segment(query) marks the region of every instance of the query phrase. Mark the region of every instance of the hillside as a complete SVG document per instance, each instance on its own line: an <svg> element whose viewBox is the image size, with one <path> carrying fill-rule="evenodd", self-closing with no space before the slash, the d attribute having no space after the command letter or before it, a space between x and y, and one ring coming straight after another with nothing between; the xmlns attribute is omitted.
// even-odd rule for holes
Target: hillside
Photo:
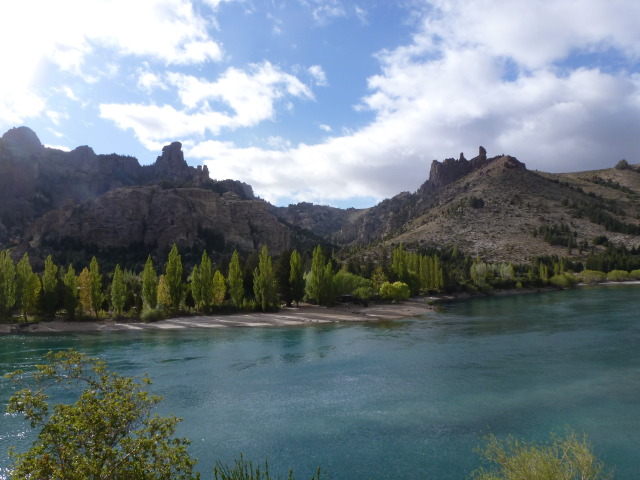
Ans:
<svg viewBox="0 0 640 480"><path fill-rule="evenodd" d="M278 208L254 197L251 186L232 180L212 180L206 167L191 167L185 162L179 141L166 146L153 165L141 166L133 156L97 155L86 145L68 153L43 147L36 134L24 126L6 132L0 140L0 249L12 248L16 257L27 251L35 260L53 252L62 261L84 261L96 252L132 265L145 259L147 254L164 255L173 243L196 256L204 249L221 258L235 249L248 253L267 245L274 255L291 248L308 248L320 242L358 252L401 244L410 249L456 246L462 251L489 260L527 262L538 256L556 254L584 258L595 243L601 244L603 237L631 248L640 244L640 174L638 168L622 163L615 168L586 172L554 174L528 170L523 162L505 154L489 158L481 146L477 157L433 161L428 177L416 192L403 192L368 209L341 209L304 203Z"/></svg>

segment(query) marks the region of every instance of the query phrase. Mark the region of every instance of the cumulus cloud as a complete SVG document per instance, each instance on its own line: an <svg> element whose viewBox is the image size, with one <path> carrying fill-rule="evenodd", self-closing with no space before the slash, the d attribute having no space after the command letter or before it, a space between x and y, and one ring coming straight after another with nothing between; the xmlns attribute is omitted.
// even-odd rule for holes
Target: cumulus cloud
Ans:
<svg viewBox="0 0 640 480"><path fill-rule="evenodd" d="M127 0L62 0L54 2L46 0L30 0L17 2L6 2L2 9L3 26L0 30L0 64L11 67L11 75L3 75L0 82L0 124L5 126L22 123L25 119L40 115L46 107L46 93L40 89L46 67L52 65L59 69L82 77L87 82L95 82L99 76L113 76L115 63L104 65L104 58L118 58L129 55L144 57L169 65L180 65L222 60L223 54L222 48L209 34L211 21L196 12L192 3L186 0L149 0L132 2ZM88 62L97 52L103 53L99 62ZM212 2L215 8L219 2Z"/></svg>
<svg viewBox="0 0 640 480"><path fill-rule="evenodd" d="M571 171L612 166L618 159L636 156L640 146L635 128L640 122L640 76L624 70L608 71L579 57L607 55L612 49L632 65L640 56L640 32L633 23L640 13L640 6L621 0L597 2L515 0L511 2L435 0L431 9L421 10L423 18L410 43L377 54L381 71L368 79L369 92L356 108L376 114L372 124L316 145L301 145L282 151L235 147L231 143L203 142L189 153L206 161L213 176L240 178L253 184L257 193L276 203L285 198L331 204L356 197L386 198L404 190L414 190L427 178L430 159L455 156L463 150L470 159L482 144L491 154L510 153L535 168L551 171Z"/></svg>
<svg viewBox="0 0 640 480"><path fill-rule="evenodd" d="M121 129L132 129L139 140L150 150L156 149L169 139L193 136L203 136L207 133L218 135L222 129L234 129L254 126L263 121L274 118L276 113L276 103L290 97L305 99L314 99L312 91L296 77L267 62L250 65L246 71L233 67L226 70L215 82L187 74L171 73L166 74L166 82L175 89L183 108L179 109L172 105L138 104L100 104L100 114L103 118L113 120Z"/></svg>

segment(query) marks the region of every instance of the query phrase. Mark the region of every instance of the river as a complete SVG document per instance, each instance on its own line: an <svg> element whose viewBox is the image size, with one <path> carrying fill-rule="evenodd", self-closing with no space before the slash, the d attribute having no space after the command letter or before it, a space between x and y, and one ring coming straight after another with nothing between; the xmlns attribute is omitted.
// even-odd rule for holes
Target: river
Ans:
<svg viewBox="0 0 640 480"><path fill-rule="evenodd" d="M47 350L73 347L106 360L111 368L125 375L150 374L153 392L165 396L158 413L183 417L178 434L192 439L191 453L198 458L203 479L210 478L215 459L230 462L240 454L257 461L268 458L272 472L286 474L291 466L298 479L310 477L318 465L333 479L393 479L397 478L464 479L481 462L473 451L483 434L514 435L532 440L545 440L551 431L563 432L566 427L587 434L598 457L615 469L617 479L637 478L640 467L640 286L594 286L575 290L506 297L489 297L446 304L442 311L417 318L380 323L316 325L280 328L240 328L6 336L0 337L0 373L20 368L31 369ZM11 444L25 449L30 439L27 423L6 414L0 416L0 469L7 467L5 452ZM0 380L0 404L6 404L12 388L8 381Z"/></svg>

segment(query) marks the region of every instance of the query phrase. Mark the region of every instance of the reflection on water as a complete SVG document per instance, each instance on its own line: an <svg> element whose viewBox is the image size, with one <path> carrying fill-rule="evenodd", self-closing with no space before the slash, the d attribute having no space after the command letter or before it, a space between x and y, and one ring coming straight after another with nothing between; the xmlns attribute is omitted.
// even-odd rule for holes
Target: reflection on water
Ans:
<svg viewBox="0 0 640 480"><path fill-rule="evenodd" d="M545 439L550 431L568 426L588 434L598 454L615 467L618 478L632 478L640 468L636 447L640 442L640 332L638 287L608 287L501 298L484 298L444 305L443 311L412 320L351 325L323 325L277 329L218 329L175 332L119 332L84 335L0 336L0 369L4 372L19 368L32 369L47 350L74 347L107 360L112 368L126 375L150 374L153 391L166 397L158 409L161 414L173 413L184 419L178 434L192 438L191 452L199 458L203 478L209 478L214 459L230 461L241 453L256 460L269 458L273 470L284 472L291 466L302 476L321 464L333 478L463 478L479 464L472 451L480 435L490 432L500 435L511 433L531 439ZM13 444L28 446L24 423L5 415L0 417L0 451ZM0 401L6 404L12 386L0 379Z"/></svg>

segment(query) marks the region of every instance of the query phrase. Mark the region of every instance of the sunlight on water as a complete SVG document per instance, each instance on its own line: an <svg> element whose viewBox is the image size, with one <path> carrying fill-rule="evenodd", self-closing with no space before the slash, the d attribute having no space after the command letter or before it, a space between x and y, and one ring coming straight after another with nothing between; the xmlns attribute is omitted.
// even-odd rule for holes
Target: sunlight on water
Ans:
<svg viewBox="0 0 640 480"><path fill-rule="evenodd" d="M640 311L639 287L616 286L503 298L487 298L447 305L444 310L421 318L381 324L312 326L302 328L198 330L175 332L119 332L84 335L0 336L0 366L3 373L17 368L32 369L47 350L74 347L107 360L112 368L126 375L150 374L153 391L165 397L158 412L184 418L178 433L192 439L191 452L200 459L199 470L209 479L214 460L231 461L241 453L257 462L268 457L273 470L285 473L291 466L300 477L310 475L319 464L335 479L465 478L479 463L472 450L488 431L500 436L508 433L539 440L568 426L588 435L599 457L616 469L617 478L633 478L640 467L636 446L640 444L640 323L636 312ZM34 437L19 418L0 416L0 452L13 445L26 449ZM0 379L0 402L6 403L13 386ZM0 468L8 466L3 458Z"/></svg>

